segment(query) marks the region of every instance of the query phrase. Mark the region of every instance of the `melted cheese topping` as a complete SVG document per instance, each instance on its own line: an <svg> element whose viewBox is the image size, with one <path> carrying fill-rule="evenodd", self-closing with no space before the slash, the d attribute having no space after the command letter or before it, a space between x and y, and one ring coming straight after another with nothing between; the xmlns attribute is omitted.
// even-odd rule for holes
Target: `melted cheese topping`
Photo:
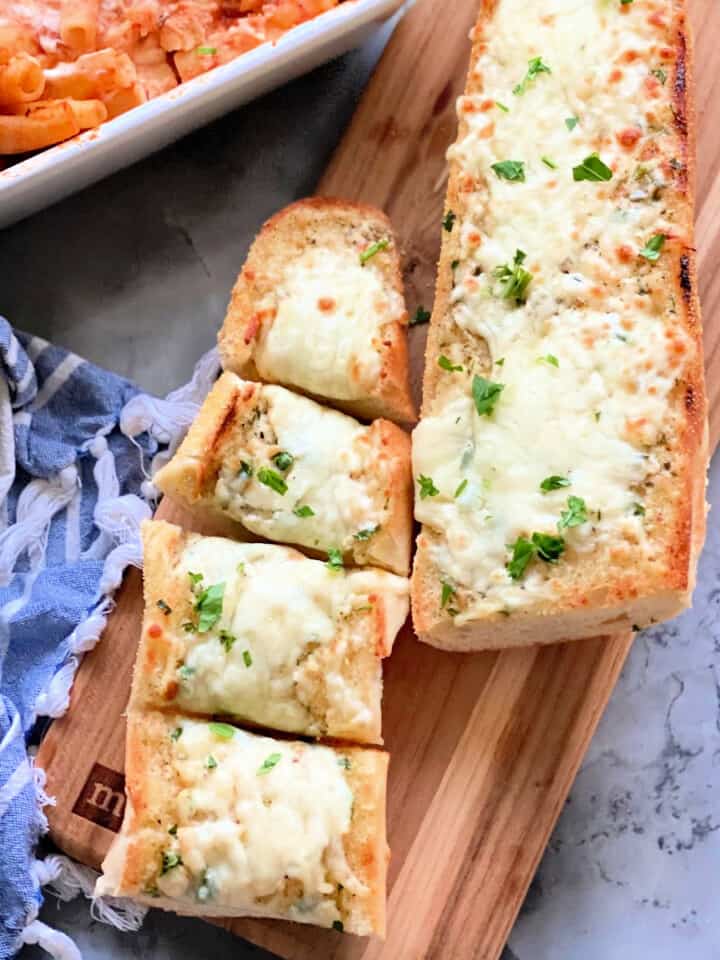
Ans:
<svg viewBox="0 0 720 960"><path fill-rule="evenodd" d="M219 505L231 516L255 533L269 539L299 544L322 551L332 549L351 550L356 532L380 525L384 508L382 480L373 469L374 453L368 438L370 430L350 417L329 409L280 387L263 386L263 396L267 401L266 421L273 436L259 437L243 456L251 459L254 475L249 479L233 464L223 463L215 491ZM271 449L290 453L294 459L293 466L281 476L289 489L282 495L259 481L258 474L262 464L278 473L278 468L268 457L268 444L275 439ZM303 506L310 507L314 515L299 517L292 511Z"/></svg>
<svg viewBox="0 0 720 960"><path fill-rule="evenodd" d="M276 546L235 543L224 539L198 537L191 539L180 558L181 578L190 587L189 572L203 574L203 584L225 583L221 618L208 633L181 634L176 641L186 648L182 681L175 703L189 712L235 715L264 726L299 733L377 740L380 732L381 667L375 644L388 651L408 612L408 581L378 570L333 572L324 564ZM383 605L385 636L375 637L376 607ZM220 640L220 630L234 638L228 651Z"/></svg>
<svg viewBox="0 0 720 960"><path fill-rule="evenodd" d="M168 837L166 854L177 854L183 861L157 878L157 887L164 896L207 903L214 908L260 915L284 915L294 920L330 926L340 918L338 885L351 892L365 893L366 889L350 871L345 858L343 840L351 828L353 797L337 753L329 748L282 741L254 735L237 729L231 739L220 738L207 723L182 719L182 734L171 743L172 761L180 786L175 802L176 834Z"/></svg>
<svg viewBox="0 0 720 960"><path fill-rule="evenodd" d="M364 398L375 387L381 368L382 328L386 323L403 320L404 308L402 297L387 285L380 270L369 261L363 266L355 249L310 247L285 267L280 282L264 307L275 309L275 318L255 350L253 358L261 378L294 386L315 394L340 400Z"/></svg>
<svg viewBox="0 0 720 960"><path fill-rule="evenodd" d="M666 61L667 4L652 1L623 6L594 0L501 0L487 28L487 43L474 68L469 89L478 91L460 98L461 136L450 152L461 189L455 229L458 249L450 307L452 321L463 332L488 345L469 364L457 341L443 350L463 372L442 372L435 404L413 435L414 474L431 477L440 494L417 499L416 517L436 533L426 539L436 568L458 591L459 621L552 597L566 566L617 545L626 558L651 557L656 549L642 513L644 495L660 467L657 448L673 414L667 401L691 344L681 328L661 262L649 263L638 254L654 234L666 234L666 247L680 235L662 195L674 173L666 161L679 147L673 133L671 68ZM588 521L565 531L566 553L558 566L535 560L518 582L505 569L515 540L536 532L554 535L569 494L585 500ZM501 298L493 270L513 261L517 249L527 253L523 266L533 274L525 304ZM491 415L478 415L470 393L473 373L505 385ZM614 173L610 182L574 181L573 168L595 151ZM511 182L494 174L492 164L512 159L524 162L525 182ZM518 96L512 89L525 77L529 59L540 56L552 73L539 73ZM570 479L570 486L543 495L540 483L553 474ZM578 118L572 130L564 120ZM652 21L657 10L666 18Z"/></svg>

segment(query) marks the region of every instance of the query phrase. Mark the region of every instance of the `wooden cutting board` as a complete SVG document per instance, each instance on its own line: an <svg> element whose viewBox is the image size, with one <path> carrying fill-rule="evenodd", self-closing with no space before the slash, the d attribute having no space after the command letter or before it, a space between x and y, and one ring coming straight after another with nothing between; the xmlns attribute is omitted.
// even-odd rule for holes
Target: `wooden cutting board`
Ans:
<svg viewBox="0 0 720 960"><path fill-rule="evenodd" d="M297 960L402 960L497 959L631 644L629 635L589 640L566 645L475 656L446 654L416 642L406 627L385 670L384 729L391 756L388 815L389 838L393 853L389 878L389 926L386 944L292 924L254 920L224 922L225 927L282 957ZM375 203L388 211L403 242L409 306L431 305L445 184L445 149L455 136L454 101L463 85L469 51L468 34L476 16L477 0L420 0L396 31L317 192ZM69 713L53 724L38 753L58 806L49 809L50 832L60 849L97 868L119 826L123 807L124 710L141 619L141 576L133 570L126 577L101 644L84 659L76 679ZM720 96L720 7L716 0L693 0L691 8L697 39L697 104L699 113L698 232L701 296L704 307L713 447L720 434L720 276L712 270L720 255L720 122L710 111ZM421 372L424 331L416 327L410 334L416 387ZM157 515L200 529L184 511L166 499Z"/></svg>

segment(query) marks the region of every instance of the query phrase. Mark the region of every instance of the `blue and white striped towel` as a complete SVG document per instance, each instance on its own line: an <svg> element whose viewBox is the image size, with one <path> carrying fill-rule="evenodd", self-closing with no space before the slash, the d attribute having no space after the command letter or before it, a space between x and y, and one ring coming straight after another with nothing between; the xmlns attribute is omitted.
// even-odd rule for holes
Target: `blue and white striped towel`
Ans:
<svg viewBox="0 0 720 960"><path fill-rule="evenodd" d="M214 352L202 359L190 384L161 400L140 393L135 385L37 337L15 332L0 316L0 513L0 960L10 957L26 942L40 943L56 957L69 958L80 956L67 938L37 921L41 883L56 877L59 866L35 859L34 847L47 826L42 807L46 802L43 772L34 767L26 749L38 716L60 716L66 709L78 657L97 642L126 565L140 565L139 524L151 514L148 503L154 492L143 465L159 466L176 447L218 371Z"/></svg>

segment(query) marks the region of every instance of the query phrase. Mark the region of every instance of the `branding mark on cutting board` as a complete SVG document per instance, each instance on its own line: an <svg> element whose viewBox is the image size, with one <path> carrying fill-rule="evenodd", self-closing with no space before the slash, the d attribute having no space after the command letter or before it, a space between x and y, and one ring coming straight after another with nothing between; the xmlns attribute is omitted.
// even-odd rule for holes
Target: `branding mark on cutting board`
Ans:
<svg viewBox="0 0 720 960"><path fill-rule="evenodd" d="M73 813L114 832L119 832L125 805L124 775L99 763L95 763L73 807Z"/></svg>

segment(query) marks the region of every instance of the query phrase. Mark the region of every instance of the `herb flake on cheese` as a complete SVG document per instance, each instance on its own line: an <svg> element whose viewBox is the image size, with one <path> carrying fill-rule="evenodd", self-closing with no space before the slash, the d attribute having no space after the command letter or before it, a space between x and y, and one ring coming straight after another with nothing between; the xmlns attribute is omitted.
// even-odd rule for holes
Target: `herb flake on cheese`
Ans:
<svg viewBox="0 0 720 960"><path fill-rule="evenodd" d="M199 615L197 629L199 633L206 633L216 624L222 614L225 583L221 582L208 587L199 595L195 604L195 610Z"/></svg>
<svg viewBox="0 0 720 960"><path fill-rule="evenodd" d="M666 238L664 234L656 234L651 237L646 244L640 251L640 255L649 261L653 262L658 260Z"/></svg>
<svg viewBox="0 0 720 960"><path fill-rule="evenodd" d="M578 165L573 168L573 181L608 181L612 179L613 174L611 169L604 163L596 152L588 156Z"/></svg>
<svg viewBox="0 0 720 960"><path fill-rule="evenodd" d="M359 254L359 261L361 266L365 266L369 260L380 252L389 248L390 244L390 239L386 237L371 244L363 251Z"/></svg>
<svg viewBox="0 0 720 960"><path fill-rule="evenodd" d="M564 529L578 526L586 522L588 518L586 505L584 499L576 496L569 496L567 500L567 510L562 512L560 521L558 523L558 529Z"/></svg>
<svg viewBox="0 0 720 960"><path fill-rule="evenodd" d="M525 176L524 161L508 160L492 163L491 168L500 179L504 179L511 182L525 182Z"/></svg>
<svg viewBox="0 0 720 960"><path fill-rule="evenodd" d="M281 495L285 495L288 488L287 484L281 475L275 471L271 469L263 467L258 471L257 478L259 482Z"/></svg>
<svg viewBox="0 0 720 960"><path fill-rule="evenodd" d="M432 478L423 475L419 475L417 481L420 488L420 498L425 499L428 497L433 497L439 495L439 490L434 484Z"/></svg>
<svg viewBox="0 0 720 960"><path fill-rule="evenodd" d="M279 763L282 758L282 753L273 753L267 756L257 771L258 776L266 775Z"/></svg>
<svg viewBox="0 0 720 960"><path fill-rule="evenodd" d="M491 381L478 375L474 375L472 383L472 395L477 413L481 416L490 416L504 388L504 384Z"/></svg>
<svg viewBox="0 0 720 960"><path fill-rule="evenodd" d="M528 69L525 76L522 81L515 86L512 91L514 95L519 96L525 93L530 83L534 81L542 73L552 74L551 68L543 62L542 57L538 56L530 59L528 62Z"/></svg>

